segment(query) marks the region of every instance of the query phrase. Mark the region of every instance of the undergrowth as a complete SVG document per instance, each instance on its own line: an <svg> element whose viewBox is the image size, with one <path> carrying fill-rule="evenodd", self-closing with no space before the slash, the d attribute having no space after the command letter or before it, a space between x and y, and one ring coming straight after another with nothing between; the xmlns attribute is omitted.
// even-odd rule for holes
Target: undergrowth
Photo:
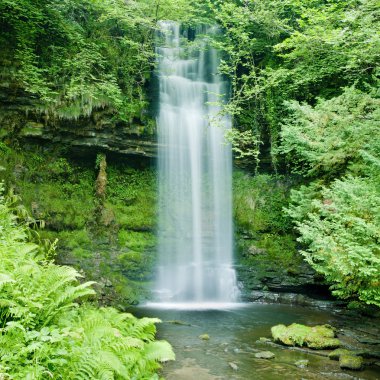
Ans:
<svg viewBox="0 0 380 380"><path fill-rule="evenodd" d="M155 336L157 319L146 318L138 319L127 313L121 313L113 308L98 308L89 302L95 295L91 282L79 283L81 275L72 267L55 265L51 260L55 249L54 244L44 248L30 240L31 229L28 225L30 218L26 220L14 212L21 209L9 200L0 195L0 378L5 379L105 379L159 379L155 372L162 362L175 359L170 344L164 341L156 341ZM1 184L0 194L4 192Z"/></svg>

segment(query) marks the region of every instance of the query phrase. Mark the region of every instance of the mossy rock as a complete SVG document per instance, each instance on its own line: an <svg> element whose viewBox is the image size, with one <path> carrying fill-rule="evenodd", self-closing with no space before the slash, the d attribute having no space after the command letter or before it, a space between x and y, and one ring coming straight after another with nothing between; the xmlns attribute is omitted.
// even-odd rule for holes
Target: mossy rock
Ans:
<svg viewBox="0 0 380 380"><path fill-rule="evenodd" d="M336 349L330 353L329 353L328 357L332 360L339 360L341 355L352 355L352 352L346 349L338 348L340 349Z"/></svg>
<svg viewBox="0 0 380 380"><path fill-rule="evenodd" d="M314 349L330 349L340 347L340 341L335 338L335 332L333 327L329 325L319 325L311 327L294 323L287 327L287 326L280 324L271 328L272 335L275 342L278 342L288 346L305 346Z"/></svg>
<svg viewBox="0 0 380 380"><path fill-rule="evenodd" d="M341 355L339 359L339 364L342 369L358 370L362 369L363 365L363 358L359 356L347 355Z"/></svg>
<svg viewBox="0 0 380 380"><path fill-rule="evenodd" d="M203 334L199 336L200 339L206 341L210 340L210 336L207 334Z"/></svg>

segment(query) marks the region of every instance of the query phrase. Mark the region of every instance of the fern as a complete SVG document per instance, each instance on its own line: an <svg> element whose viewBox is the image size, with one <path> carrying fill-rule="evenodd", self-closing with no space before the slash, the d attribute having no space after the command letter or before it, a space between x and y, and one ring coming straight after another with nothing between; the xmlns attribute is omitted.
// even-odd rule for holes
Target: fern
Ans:
<svg viewBox="0 0 380 380"><path fill-rule="evenodd" d="M115 308L95 308L82 302L94 294L91 282L79 283L80 274L73 268L55 265L46 257L41 256L41 247L27 241L28 231L27 226L19 225L1 193L0 189L0 376L17 380L31 379L35 380L52 378L65 380L112 379L152 379L161 362L174 359L174 354L168 342L154 342L157 319L151 318L136 319L132 314L118 312ZM50 258L52 246L48 245L46 253Z"/></svg>

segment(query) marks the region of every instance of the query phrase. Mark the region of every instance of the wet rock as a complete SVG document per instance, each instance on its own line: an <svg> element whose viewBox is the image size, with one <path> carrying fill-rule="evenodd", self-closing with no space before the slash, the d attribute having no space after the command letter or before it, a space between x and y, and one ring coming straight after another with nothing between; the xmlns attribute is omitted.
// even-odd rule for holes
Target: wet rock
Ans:
<svg viewBox="0 0 380 380"><path fill-rule="evenodd" d="M380 345L380 339L377 339L365 337L360 337L360 335L357 339L360 343L372 345Z"/></svg>
<svg viewBox="0 0 380 380"><path fill-rule="evenodd" d="M356 356L361 356L361 357L370 359L371 358L380 359L380 353L379 351L365 350L359 350L354 352Z"/></svg>
<svg viewBox="0 0 380 380"><path fill-rule="evenodd" d="M169 320L165 322L167 323L176 325L185 326L192 326L191 324L178 320Z"/></svg>
<svg viewBox="0 0 380 380"><path fill-rule="evenodd" d="M362 369L363 365L363 360L364 359L359 356L347 355L341 355L339 359L339 364L342 369L358 370Z"/></svg>
<svg viewBox="0 0 380 380"><path fill-rule="evenodd" d="M287 293L279 292L267 291L268 287L264 286L259 286L256 288L260 290L254 290L249 293L247 300L252 302L273 303L277 303L295 305L307 306L325 309L327 308L331 308L337 305L338 301L319 300L312 298L302 294L294 293Z"/></svg>
<svg viewBox="0 0 380 380"><path fill-rule="evenodd" d="M76 128L73 128L71 123L63 120L51 122L45 124L29 123L20 131L20 137L27 142L34 142L41 145L45 144L62 146L69 149L74 153L80 155L86 155L93 152L101 151L122 156L155 157L157 153L157 143L154 134L147 133L147 128L141 124L134 124L132 125L120 123L116 124L110 122L110 117L105 112L99 111L94 111L93 115L89 118L85 118L75 121Z"/></svg>
<svg viewBox="0 0 380 380"><path fill-rule="evenodd" d="M206 341L210 340L210 336L207 334L201 334L199 337L200 339Z"/></svg>
<svg viewBox="0 0 380 380"><path fill-rule="evenodd" d="M228 363L231 368L236 371L238 370L238 368L237 364L233 363L234 362L230 362Z"/></svg>
<svg viewBox="0 0 380 380"><path fill-rule="evenodd" d="M259 352L255 354L256 359L257 358L264 359L273 359L275 356L275 354L269 351L261 351L263 352Z"/></svg>
<svg viewBox="0 0 380 380"><path fill-rule="evenodd" d="M296 361L295 364L298 368L306 368L308 366L309 362L309 360L298 360L300 361Z"/></svg>
<svg viewBox="0 0 380 380"><path fill-rule="evenodd" d="M345 355L352 355L352 352L346 349L338 348L340 349L336 349L330 353L329 353L328 357L332 360L339 360L340 356Z"/></svg>
<svg viewBox="0 0 380 380"><path fill-rule="evenodd" d="M336 348L340 346L340 341L335 338L335 330L329 325L319 325L311 327L295 323L287 327L287 326L281 324L271 328L273 339L277 342L290 346L305 346L314 349L323 349Z"/></svg>

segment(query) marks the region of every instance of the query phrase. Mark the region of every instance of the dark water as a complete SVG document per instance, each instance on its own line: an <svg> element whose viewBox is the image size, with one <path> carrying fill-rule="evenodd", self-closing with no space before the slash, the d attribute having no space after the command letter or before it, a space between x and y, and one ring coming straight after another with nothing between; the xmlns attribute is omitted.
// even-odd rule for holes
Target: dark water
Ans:
<svg viewBox="0 0 380 380"><path fill-rule="evenodd" d="M294 322L310 325L329 323L336 326L338 317L330 312L299 307L283 305L250 304L239 308L222 310L167 310L145 307L140 307L132 311L137 316L152 316L160 318L163 322L158 327L158 337L169 341L172 345L176 354L177 360L164 366L162 374L168 380L252 379L259 380L296 379L380 379L379 367L373 366L359 372L341 370L337 361L332 361L325 357L258 341L260 337L270 337L270 327L278 323L289 324ZM254 353L261 351L271 351L276 355L274 359L268 360L255 358ZM305 368L298 368L294 362L305 359L309 360L309 365ZM202 334L210 335L210 340L204 341L198 337ZM237 370L233 368L236 364Z"/></svg>

